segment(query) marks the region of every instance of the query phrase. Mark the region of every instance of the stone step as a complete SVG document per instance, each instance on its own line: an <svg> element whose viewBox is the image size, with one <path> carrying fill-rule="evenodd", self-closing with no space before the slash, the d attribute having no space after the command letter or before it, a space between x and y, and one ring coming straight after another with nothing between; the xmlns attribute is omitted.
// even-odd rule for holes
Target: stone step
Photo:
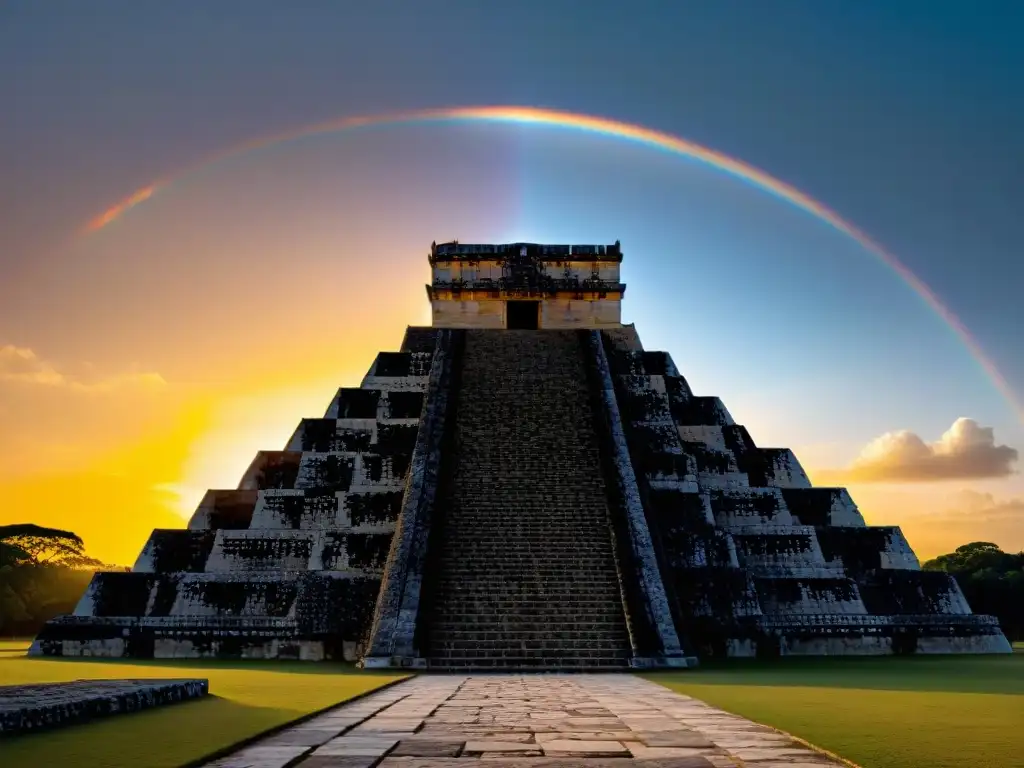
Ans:
<svg viewBox="0 0 1024 768"><path fill-rule="evenodd" d="M621 652L628 644L625 632L617 636L610 635L600 641L585 640L583 643L579 637L560 639L545 638L541 636L510 638L503 638L492 636L466 635L455 638L449 637L431 637L431 653L437 655L451 655L484 656L491 655L496 651L515 649L525 652L549 651L551 655L566 655L584 648L590 656L600 650L612 653Z"/></svg>
<svg viewBox="0 0 1024 768"><path fill-rule="evenodd" d="M455 416L455 454L437 501L441 534L434 558L434 596L427 630L429 667L444 669L624 669L629 646L610 532L608 506L582 350L575 332L504 333L468 331L463 358L462 389Z"/></svg>
<svg viewBox="0 0 1024 768"><path fill-rule="evenodd" d="M628 669L628 657L565 658L533 657L528 656L481 659L470 659L462 657L428 657L428 668L457 672L487 671L497 669L501 669L528 672L547 672L571 670L610 669Z"/></svg>
<svg viewBox="0 0 1024 768"><path fill-rule="evenodd" d="M596 589L587 589L581 586L570 590L546 589L542 580L516 589L475 587L471 586L453 588L451 582L439 585L438 596L448 597L454 600L471 599L476 597L485 598L492 595L501 600L517 599L566 605L584 602L599 606L608 606L612 609L619 609L616 604L619 593L618 589L611 585L595 585Z"/></svg>
<svg viewBox="0 0 1024 768"><path fill-rule="evenodd" d="M460 631L473 632L483 631L496 632L536 632L538 623L534 616L510 616L506 614L467 614L439 614L434 617L433 630L449 634ZM585 617L561 615L554 616L549 624L545 624L546 629L563 631L594 632L599 633L617 631L624 627L624 623L616 617L608 616Z"/></svg>
<svg viewBox="0 0 1024 768"><path fill-rule="evenodd" d="M614 600L588 600L584 597L562 599L539 593L520 595L502 595L494 597L478 594L452 593L439 595L437 615L455 614L460 615L470 612L489 612L501 615L513 615L521 610L524 615L574 615L591 617L608 615L615 616L621 609Z"/></svg>
<svg viewBox="0 0 1024 768"><path fill-rule="evenodd" d="M431 635L429 639L432 652L466 650L478 650L483 651L496 648L527 648L530 652L547 648L563 651L582 647L582 640L589 649L607 648L616 653L629 646L629 636L624 632L619 635L608 635L603 642L580 636L562 640L553 640L549 638L528 637L515 640L504 640L493 635L474 637L463 635L456 638Z"/></svg>
<svg viewBox="0 0 1024 768"><path fill-rule="evenodd" d="M571 552L558 551L518 550L510 553L491 549L478 548L462 554L456 553L445 553L439 561L442 566L458 566L463 563L471 562L475 564L479 562L500 564L505 563L519 567L530 565L543 570L559 572L613 571L614 565L610 546L608 552L603 554L587 554L575 558Z"/></svg>
<svg viewBox="0 0 1024 768"><path fill-rule="evenodd" d="M448 527L447 533L450 540L461 539L484 542L499 542L508 545L514 545L521 541L531 542L545 540L550 546L562 545L574 548L581 546L608 545L608 528L605 524L593 529L580 528L574 537L563 527L567 524L546 522L530 526L491 520L481 520L474 523ZM486 533L481 533L480 526L487 526Z"/></svg>
<svg viewBox="0 0 1024 768"><path fill-rule="evenodd" d="M572 626L585 624L589 626L606 625L610 627L621 625L614 610L600 610L571 606L560 606L555 610L514 603L499 604L495 603L479 604L468 603L460 609L440 607L434 614L435 623L447 623L454 626L460 622L468 628L485 623L500 627L510 627L519 622L526 628L543 620L556 626Z"/></svg>
<svg viewBox="0 0 1024 768"><path fill-rule="evenodd" d="M539 565L534 561L499 563L484 561L480 567L486 566L489 572L486 579L478 579L479 572L475 567L479 561L470 561L446 572L436 583L445 584L473 582L492 585L495 589L506 583L529 584L553 583L556 588L560 585L560 581L571 568L571 564L558 565L554 564ZM568 583L614 586L614 571L610 568L595 568L576 571L576 581Z"/></svg>
<svg viewBox="0 0 1024 768"><path fill-rule="evenodd" d="M472 535L467 531L456 531L446 538L451 542L466 546L474 546L490 549L502 549L509 552L543 545L554 551L579 552L612 551L607 529L605 533L605 539L601 540L595 535L588 533L583 535L577 540L561 537L555 530L551 530L551 536L546 536L543 530L525 533L510 528L500 530L486 537Z"/></svg>
<svg viewBox="0 0 1024 768"><path fill-rule="evenodd" d="M517 570L521 570L528 575L535 572L556 576L567 572L586 573L614 572L614 565L611 561L611 552L605 557L574 558L570 555L553 555L549 553L523 553L518 556L498 556L488 557L486 551L477 550L462 557L447 557L439 561L442 567L451 565L453 572L478 572L473 566L482 565L500 569L503 565Z"/></svg>
<svg viewBox="0 0 1024 768"><path fill-rule="evenodd" d="M565 584L553 584L546 580L540 580L533 582L522 581L517 584L509 584L498 587L493 583L480 583L457 580L444 581L439 585L443 594L461 597L477 594L484 595L499 594L503 596L528 595L574 598L587 597L599 601L604 601L608 595L617 595L617 585L611 580L604 582L594 581Z"/></svg>
<svg viewBox="0 0 1024 768"><path fill-rule="evenodd" d="M613 573L580 574L589 577L565 582L558 580L565 572L553 571L548 573L528 571L521 568L499 568L492 565L488 579L481 579L471 570L448 573L435 584L451 592L470 591L485 592L491 594L512 594L522 592L542 592L547 595L592 595L595 600L607 600L608 595L617 595L619 591L618 583Z"/></svg>
<svg viewBox="0 0 1024 768"><path fill-rule="evenodd" d="M445 557L438 564L448 572L459 574L477 574L486 579L500 578L503 582L506 578L495 570L505 566L523 574L524 578L532 578L537 575L542 575L553 580L579 581L596 576L610 576L616 573L610 553L606 558L594 558L593 562L574 560L568 556L553 556L539 553L534 556L510 557L506 558L488 557L484 554L476 554L462 558ZM480 564L485 564L489 566L488 570L482 573L474 567Z"/></svg>
<svg viewBox="0 0 1024 768"><path fill-rule="evenodd" d="M627 650L616 648L602 648L587 650L572 648L538 648L532 649L507 647L476 651L471 649L449 649L432 650L430 656L436 659L462 659L468 661L507 659L543 659L548 660L585 659L626 659L630 655Z"/></svg>

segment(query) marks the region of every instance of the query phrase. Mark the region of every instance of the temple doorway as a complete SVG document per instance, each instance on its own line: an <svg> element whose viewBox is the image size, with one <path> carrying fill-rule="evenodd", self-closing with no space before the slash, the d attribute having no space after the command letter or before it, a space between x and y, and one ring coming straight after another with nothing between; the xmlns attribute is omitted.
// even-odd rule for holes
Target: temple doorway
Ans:
<svg viewBox="0 0 1024 768"><path fill-rule="evenodd" d="M507 329L534 330L539 329L539 321L540 301L507 301Z"/></svg>

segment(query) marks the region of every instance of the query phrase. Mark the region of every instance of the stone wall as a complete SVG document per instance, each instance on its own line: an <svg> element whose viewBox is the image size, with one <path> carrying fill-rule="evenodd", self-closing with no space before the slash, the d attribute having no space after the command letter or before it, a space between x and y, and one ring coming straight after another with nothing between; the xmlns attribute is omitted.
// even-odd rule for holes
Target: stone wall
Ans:
<svg viewBox="0 0 1024 768"><path fill-rule="evenodd" d="M203 679L160 680L79 680L70 682L9 686L0 687L0 738L63 727L74 724L168 705L206 696L209 692L208 680Z"/></svg>

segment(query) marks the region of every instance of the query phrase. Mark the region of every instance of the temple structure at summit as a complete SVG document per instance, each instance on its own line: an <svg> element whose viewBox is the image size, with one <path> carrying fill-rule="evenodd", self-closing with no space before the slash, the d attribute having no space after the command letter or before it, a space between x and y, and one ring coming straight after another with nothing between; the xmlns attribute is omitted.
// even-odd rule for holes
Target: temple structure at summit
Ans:
<svg viewBox="0 0 1024 768"><path fill-rule="evenodd" d="M974 615L953 578L943 572L925 572L898 527L869 526L844 488L813 487L790 449L759 447L718 398L694 393L667 353L643 350L636 328L621 323L621 248L616 245L444 244L430 249L432 327L408 327L399 351L379 353L359 387L339 389L323 417L304 419L283 450L260 451L235 490L209 490L184 530L154 530L130 572L97 573L73 614L49 622L31 647L35 655L181 658L220 657L360 660L367 667L414 667L441 670L563 670L690 666L702 657L1010 652L994 617Z"/></svg>

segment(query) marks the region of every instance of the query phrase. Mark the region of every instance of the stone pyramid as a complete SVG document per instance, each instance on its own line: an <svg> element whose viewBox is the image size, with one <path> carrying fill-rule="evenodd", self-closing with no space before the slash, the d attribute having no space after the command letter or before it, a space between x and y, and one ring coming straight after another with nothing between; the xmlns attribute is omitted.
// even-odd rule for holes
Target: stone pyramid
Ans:
<svg viewBox="0 0 1024 768"><path fill-rule="evenodd" d="M340 388L323 418L304 419L284 450L259 452L236 490L210 490L184 530L154 530L131 572L97 573L74 613L48 622L30 651L42 655L181 658L220 657L360 660L367 667L414 667L445 670L565 670L694 665L701 657L1010 652L994 617L974 615L954 580L945 573L923 571L899 528L868 526L844 488L814 488L790 449L759 448L718 398L695 395L667 353L644 351L634 327L621 324L620 246L447 244L430 246L432 327L409 327L399 352L380 352L359 388Z"/></svg>

